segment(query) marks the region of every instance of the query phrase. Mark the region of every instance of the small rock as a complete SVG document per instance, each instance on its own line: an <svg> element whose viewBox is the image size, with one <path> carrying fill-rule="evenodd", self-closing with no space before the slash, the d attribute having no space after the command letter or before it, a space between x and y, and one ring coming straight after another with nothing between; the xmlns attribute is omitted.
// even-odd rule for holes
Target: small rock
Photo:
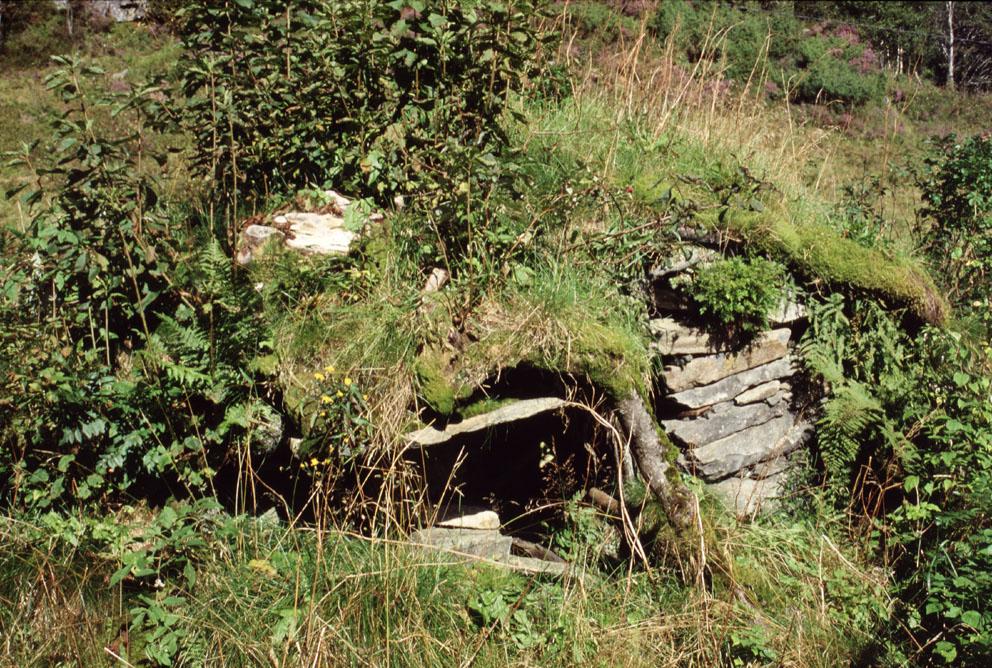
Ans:
<svg viewBox="0 0 992 668"><path fill-rule="evenodd" d="M773 500L781 495L782 475L759 480L737 477L728 478L719 482L710 484L707 487L730 508L734 509L738 517L745 518L754 517L762 508L767 509Z"/></svg>
<svg viewBox="0 0 992 668"><path fill-rule="evenodd" d="M775 310L768 317L769 322L775 325L788 325L807 318L807 310L805 306L789 298L784 298Z"/></svg>
<svg viewBox="0 0 992 668"><path fill-rule="evenodd" d="M782 382L778 380L773 380L743 392L733 399L737 405L744 405L764 401L776 395L783 386Z"/></svg>
<svg viewBox="0 0 992 668"><path fill-rule="evenodd" d="M730 400L750 388L772 380L792 376L795 372L791 355L773 362L736 374L727 377L713 384L697 387L670 395L667 398L676 402L681 405L691 409L696 409Z"/></svg>
<svg viewBox="0 0 992 668"><path fill-rule="evenodd" d="M448 519L438 522L439 527L479 530L499 530L501 523L498 514L490 510L486 510L478 512Z"/></svg>
<svg viewBox="0 0 992 668"><path fill-rule="evenodd" d="M250 432L250 442L260 453L268 454L275 450L281 441L284 433L283 417L275 408L265 403L261 403L255 406L251 420L253 428Z"/></svg>
<svg viewBox="0 0 992 668"><path fill-rule="evenodd" d="M788 354L788 345L792 330L783 328L763 333L748 347L737 353L723 353L695 358L683 365L669 365L664 368L663 377L668 388L673 392L680 392L703 385L711 384L728 377L784 357Z"/></svg>
<svg viewBox="0 0 992 668"><path fill-rule="evenodd" d="M282 239L285 235L277 229L273 227L264 225L253 224L248 226L242 231L239 245L236 257L236 262L241 265L246 265L250 263L258 252L271 238L276 237Z"/></svg>
<svg viewBox="0 0 992 668"><path fill-rule="evenodd" d="M432 271L422 291L424 293L431 293L439 291L449 280L449 272L441 268L436 267Z"/></svg>

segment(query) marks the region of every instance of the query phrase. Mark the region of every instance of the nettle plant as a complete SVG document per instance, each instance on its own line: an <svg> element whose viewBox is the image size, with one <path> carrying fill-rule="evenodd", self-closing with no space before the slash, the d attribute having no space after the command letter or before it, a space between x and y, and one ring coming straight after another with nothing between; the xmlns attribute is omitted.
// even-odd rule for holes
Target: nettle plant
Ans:
<svg viewBox="0 0 992 668"><path fill-rule="evenodd" d="M541 38L536 28L538 0L398 0L377 3L366 0L241 0L231 1L193 0L180 13L185 56L181 65L185 126L193 138L193 165L200 175L209 177L231 207L310 185L333 187L353 195L373 197L380 206L389 205L397 194L431 214L439 230L423 237L428 244L438 237L458 251L467 241L471 220L505 175L503 160L509 142L500 125L513 97L523 92L536 70Z"/></svg>
<svg viewBox="0 0 992 668"><path fill-rule="evenodd" d="M165 159L152 153L145 128L163 117L161 89L142 85L123 95L101 93L102 70L62 57L47 84L66 105L53 119L53 142L42 159L30 145L20 160L38 175L34 189L23 196L33 216L5 268L0 299L0 394L6 420L0 424L0 485L12 503L44 508L68 502L99 503L139 489L142 494L200 494L210 489L212 476L228 454L227 445L250 427L254 410L253 380L248 357L262 346L254 290L231 273L231 262L215 240L193 253L184 239L189 233L159 196L158 176Z"/></svg>

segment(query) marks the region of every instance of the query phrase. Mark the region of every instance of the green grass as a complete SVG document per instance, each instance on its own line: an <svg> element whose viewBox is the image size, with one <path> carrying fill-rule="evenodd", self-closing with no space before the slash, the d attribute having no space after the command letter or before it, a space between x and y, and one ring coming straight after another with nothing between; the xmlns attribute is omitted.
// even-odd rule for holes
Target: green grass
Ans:
<svg viewBox="0 0 992 668"><path fill-rule="evenodd" d="M7 549L0 551L0 665L96 665L107 660L106 646L134 665L155 665L143 656L164 646L179 666L331 665L420 666L592 665L599 666L716 665L758 653L769 663L809 666L835 666L870 641L870 629L886 606L877 581L858 565L854 553L841 551L821 526L799 522L786 526L742 525L714 511L705 562L694 556L711 584L700 586L691 568L684 576L664 571L603 571L596 565L605 525L587 516L571 553L576 555L575 576L561 579L523 575L482 563L466 564L447 554L423 552L392 541L363 539L336 531L286 527L225 515L185 516L205 543L187 552L193 568L185 574L155 560L148 576L125 578L121 586L106 585L126 554L149 549L139 540L151 517L141 511L66 523L44 518L0 520L0 534ZM157 623L135 624L136 612L149 609ZM177 544L165 540L162 555Z"/></svg>

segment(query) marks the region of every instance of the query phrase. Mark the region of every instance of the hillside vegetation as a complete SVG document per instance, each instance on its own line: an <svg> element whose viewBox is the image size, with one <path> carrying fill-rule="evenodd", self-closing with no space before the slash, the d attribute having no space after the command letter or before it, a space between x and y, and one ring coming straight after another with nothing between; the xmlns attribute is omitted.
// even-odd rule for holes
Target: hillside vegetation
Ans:
<svg viewBox="0 0 992 668"><path fill-rule="evenodd" d="M146 23L79 26L70 42L59 19L14 11L0 56L0 186L9 191L0 215L0 666L356 666L688 666L985 665L992 657L992 283L992 141L982 126L991 107L980 78L948 81L927 44L900 46L893 57L881 30L917 30L875 17L879 31L857 30L876 3L780 3L462 1L192 0L155 3ZM702 323L723 334L754 335L784 293L801 296L810 314L798 349L817 407L815 444L775 510L744 522L674 464L677 451L651 412L663 399L651 350L645 285L650 272L695 237L711 239L721 259L684 288ZM439 512L405 433L428 424L456 423L496 408L512 383L561 387L570 409L594 425L598 440L575 445L603 464L595 482L621 503L610 512L595 504L566 461L542 455L542 490L522 516L525 527L570 564L561 578L420 549L406 539ZM249 263L239 262L249 225L290 210L334 211L333 190L352 199L344 222L359 232L346 255L299 254L270 242ZM623 410L642 406L665 477L627 480L618 454L638 437ZM984 14L967 11L963 25L982 30Z"/></svg>

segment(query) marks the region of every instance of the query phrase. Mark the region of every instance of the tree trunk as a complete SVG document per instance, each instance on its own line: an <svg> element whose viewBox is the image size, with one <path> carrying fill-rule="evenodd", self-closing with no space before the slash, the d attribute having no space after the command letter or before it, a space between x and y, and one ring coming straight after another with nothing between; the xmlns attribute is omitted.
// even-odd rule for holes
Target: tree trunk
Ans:
<svg viewBox="0 0 992 668"><path fill-rule="evenodd" d="M948 19L948 47L947 51L948 57L947 85L952 91L955 87L955 46L953 13L954 9L954 2L951 0L947 0L946 4Z"/></svg>
<svg viewBox="0 0 992 668"><path fill-rule="evenodd" d="M665 446L658 434L656 423L642 399L635 391L630 396L620 401L617 406L621 421L629 436L633 456L648 487L665 511L674 526L681 529L689 528L695 522L695 507L691 493L678 478L670 463L665 459Z"/></svg>

